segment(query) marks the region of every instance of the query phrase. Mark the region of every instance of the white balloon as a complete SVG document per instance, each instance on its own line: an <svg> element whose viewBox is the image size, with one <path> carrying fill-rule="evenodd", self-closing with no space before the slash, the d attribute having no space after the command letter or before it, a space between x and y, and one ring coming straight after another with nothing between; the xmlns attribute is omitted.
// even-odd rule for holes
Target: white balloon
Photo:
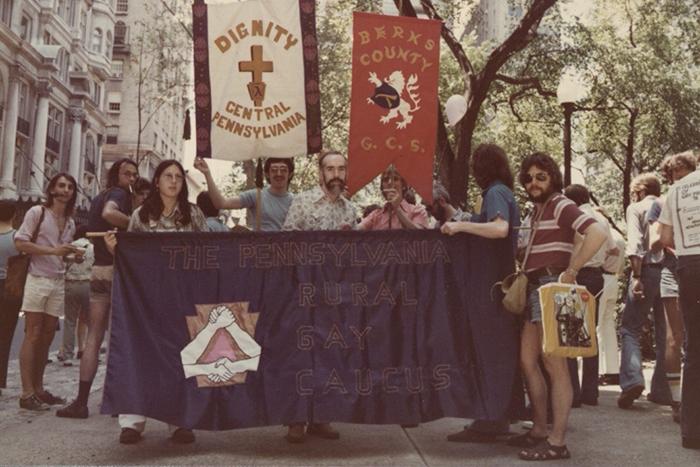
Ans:
<svg viewBox="0 0 700 467"><path fill-rule="evenodd" d="M449 126L455 126L464 116L466 112L467 108L467 101L464 96L460 95L451 95L445 104L445 111Z"/></svg>

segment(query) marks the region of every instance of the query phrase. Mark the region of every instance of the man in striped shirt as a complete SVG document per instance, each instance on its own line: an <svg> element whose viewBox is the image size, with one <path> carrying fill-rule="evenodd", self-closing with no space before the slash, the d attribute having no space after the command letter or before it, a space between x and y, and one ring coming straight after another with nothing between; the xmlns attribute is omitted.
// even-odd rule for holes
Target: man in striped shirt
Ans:
<svg viewBox="0 0 700 467"><path fill-rule="evenodd" d="M529 240L532 244L524 262L524 269L528 276L528 304L521 337L521 365L526 379L529 397L533 410L533 428L528 432L510 439L509 444L525 448L518 454L524 460L544 460L569 458L570 454L564 441L568 418L572 402L572 387L565 358L542 355L542 337L543 333L538 287L550 282L574 283L579 270L588 262L607 239L605 229L592 217L581 211L576 204L561 194L563 185L561 172L553 159L548 154L536 153L525 158L520 169L519 179L535 206L531 223L532 229ZM551 379L552 395L553 423L551 431L547 431L547 391L544 377L539 366L540 356ZM583 240L575 250L574 240L576 232L583 236Z"/></svg>

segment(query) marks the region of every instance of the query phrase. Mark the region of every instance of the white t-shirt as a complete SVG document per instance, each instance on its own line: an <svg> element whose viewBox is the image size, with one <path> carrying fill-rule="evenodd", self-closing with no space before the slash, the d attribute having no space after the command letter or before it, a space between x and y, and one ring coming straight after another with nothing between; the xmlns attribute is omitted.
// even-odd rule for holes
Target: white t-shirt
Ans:
<svg viewBox="0 0 700 467"><path fill-rule="evenodd" d="M668 192L659 220L662 224L672 226L674 239L675 251L678 256L700 255L700 170L696 170L675 183Z"/></svg>

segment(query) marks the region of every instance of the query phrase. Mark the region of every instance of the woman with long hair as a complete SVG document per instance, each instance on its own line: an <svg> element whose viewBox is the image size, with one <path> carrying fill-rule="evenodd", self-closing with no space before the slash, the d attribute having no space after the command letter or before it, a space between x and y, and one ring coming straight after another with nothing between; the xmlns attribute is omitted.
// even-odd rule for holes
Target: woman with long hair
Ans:
<svg viewBox="0 0 700 467"><path fill-rule="evenodd" d="M133 212L127 231L140 232L204 232L209 231L204 214L197 206L188 202L188 191L185 179L185 172L181 164L175 160L165 160L157 166L152 182L152 189L142 205ZM132 444L138 442L145 427L146 417L135 414L120 414L119 421L121 429L120 442L126 444ZM192 430L180 427L172 433L172 440L177 443L184 444L193 442L195 438ZM107 241L112 242L114 237L110 237Z"/></svg>
<svg viewBox="0 0 700 467"><path fill-rule="evenodd" d="M19 403L20 407L29 410L48 410L48 405L64 404L66 400L52 394L43 387L43 376L50 345L53 340L58 320L64 313L65 283L65 261L69 254L80 261L84 252L71 244L75 230L75 224L72 217L77 197L77 186L73 177L66 173L59 173L50 180L46 190L47 201L42 206L35 206L27 211L22 224L15 237L15 244L18 250L31 256L21 309L25 315L25 334L20 353L20 370L22 386L22 392Z"/></svg>
<svg viewBox="0 0 700 467"><path fill-rule="evenodd" d="M165 160L158 165L154 174L151 191L141 206L133 212L129 226L128 231L148 232L192 231L196 232L209 231L204 213L195 205L188 202L188 190L185 178L185 170L177 160Z"/></svg>

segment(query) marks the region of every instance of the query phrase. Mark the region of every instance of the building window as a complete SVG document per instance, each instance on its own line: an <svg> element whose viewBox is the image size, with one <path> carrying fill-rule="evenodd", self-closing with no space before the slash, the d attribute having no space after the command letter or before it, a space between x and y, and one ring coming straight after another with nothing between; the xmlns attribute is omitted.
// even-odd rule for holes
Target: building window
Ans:
<svg viewBox="0 0 700 467"><path fill-rule="evenodd" d="M75 26L76 17L75 13L76 13L77 4L78 0L69 0L69 5L67 11L67 21L70 26L73 27Z"/></svg>
<svg viewBox="0 0 700 467"><path fill-rule="evenodd" d="M92 39L91 50L96 53L100 53L101 52L102 44L102 40L103 34L101 29L99 28L95 28L93 32Z"/></svg>
<svg viewBox="0 0 700 467"><path fill-rule="evenodd" d="M106 128L106 144L118 144L118 137L119 127L117 126L111 126Z"/></svg>
<svg viewBox="0 0 700 467"><path fill-rule="evenodd" d="M20 37L24 40L30 41L31 39L33 22L31 17L23 13L21 20L20 31Z"/></svg>
<svg viewBox="0 0 700 467"><path fill-rule="evenodd" d="M29 86L24 82L20 80L19 86L19 90L18 113L19 117L28 120L30 113L31 113L29 95Z"/></svg>
<svg viewBox="0 0 700 467"><path fill-rule="evenodd" d="M123 45L127 43L127 27L124 22L119 21L115 24L114 31L114 37L116 45Z"/></svg>
<svg viewBox="0 0 700 467"><path fill-rule="evenodd" d="M108 60L111 59L112 53L112 45L113 47L112 39L112 35L111 31L107 31L106 36L105 49L104 54Z"/></svg>
<svg viewBox="0 0 700 467"><path fill-rule="evenodd" d="M47 151L45 154L45 163L44 170L45 184L59 172L59 165L58 161L59 159L57 154Z"/></svg>
<svg viewBox="0 0 700 467"><path fill-rule="evenodd" d="M86 44L87 36L87 13L86 11L81 9L80 16L80 34L81 42L84 46Z"/></svg>
<svg viewBox="0 0 700 467"><path fill-rule="evenodd" d="M111 113L119 113L121 104L121 97L122 97L120 92L108 92L108 111Z"/></svg>
<svg viewBox="0 0 700 467"><path fill-rule="evenodd" d="M116 5L116 12L119 13L127 13L128 11L128 0L117 0Z"/></svg>
<svg viewBox="0 0 700 467"><path fill-rule="evenodd" d="M118 78L122 78L123 76L123 70L124 62L121 60L113 60L111 65L112 75L113 77Z"/></svg>
<svg viewBox="0 0 700 467"><path fill-rule="evenodd" d="M96 156L97 153L96 148L95 141L92 135L87 135L86 140L85 159L84 166L84 170L91 173L95 174L95 170Z"/></svg>
<svg viewBox="0 0 700 467"><path fill-rule="evenodd" d="M11 27L12 13L12 8L13 0L0 0L0 20L7 25Z"/></svg>
<svg viewBox="0 0 700 467"><path fill-rule="evenodd" d="M49 106L47 134L47 148L51 151L57 154L60 154L60 150L63 131L63 112L57 108L50 104Z"/></svg>

